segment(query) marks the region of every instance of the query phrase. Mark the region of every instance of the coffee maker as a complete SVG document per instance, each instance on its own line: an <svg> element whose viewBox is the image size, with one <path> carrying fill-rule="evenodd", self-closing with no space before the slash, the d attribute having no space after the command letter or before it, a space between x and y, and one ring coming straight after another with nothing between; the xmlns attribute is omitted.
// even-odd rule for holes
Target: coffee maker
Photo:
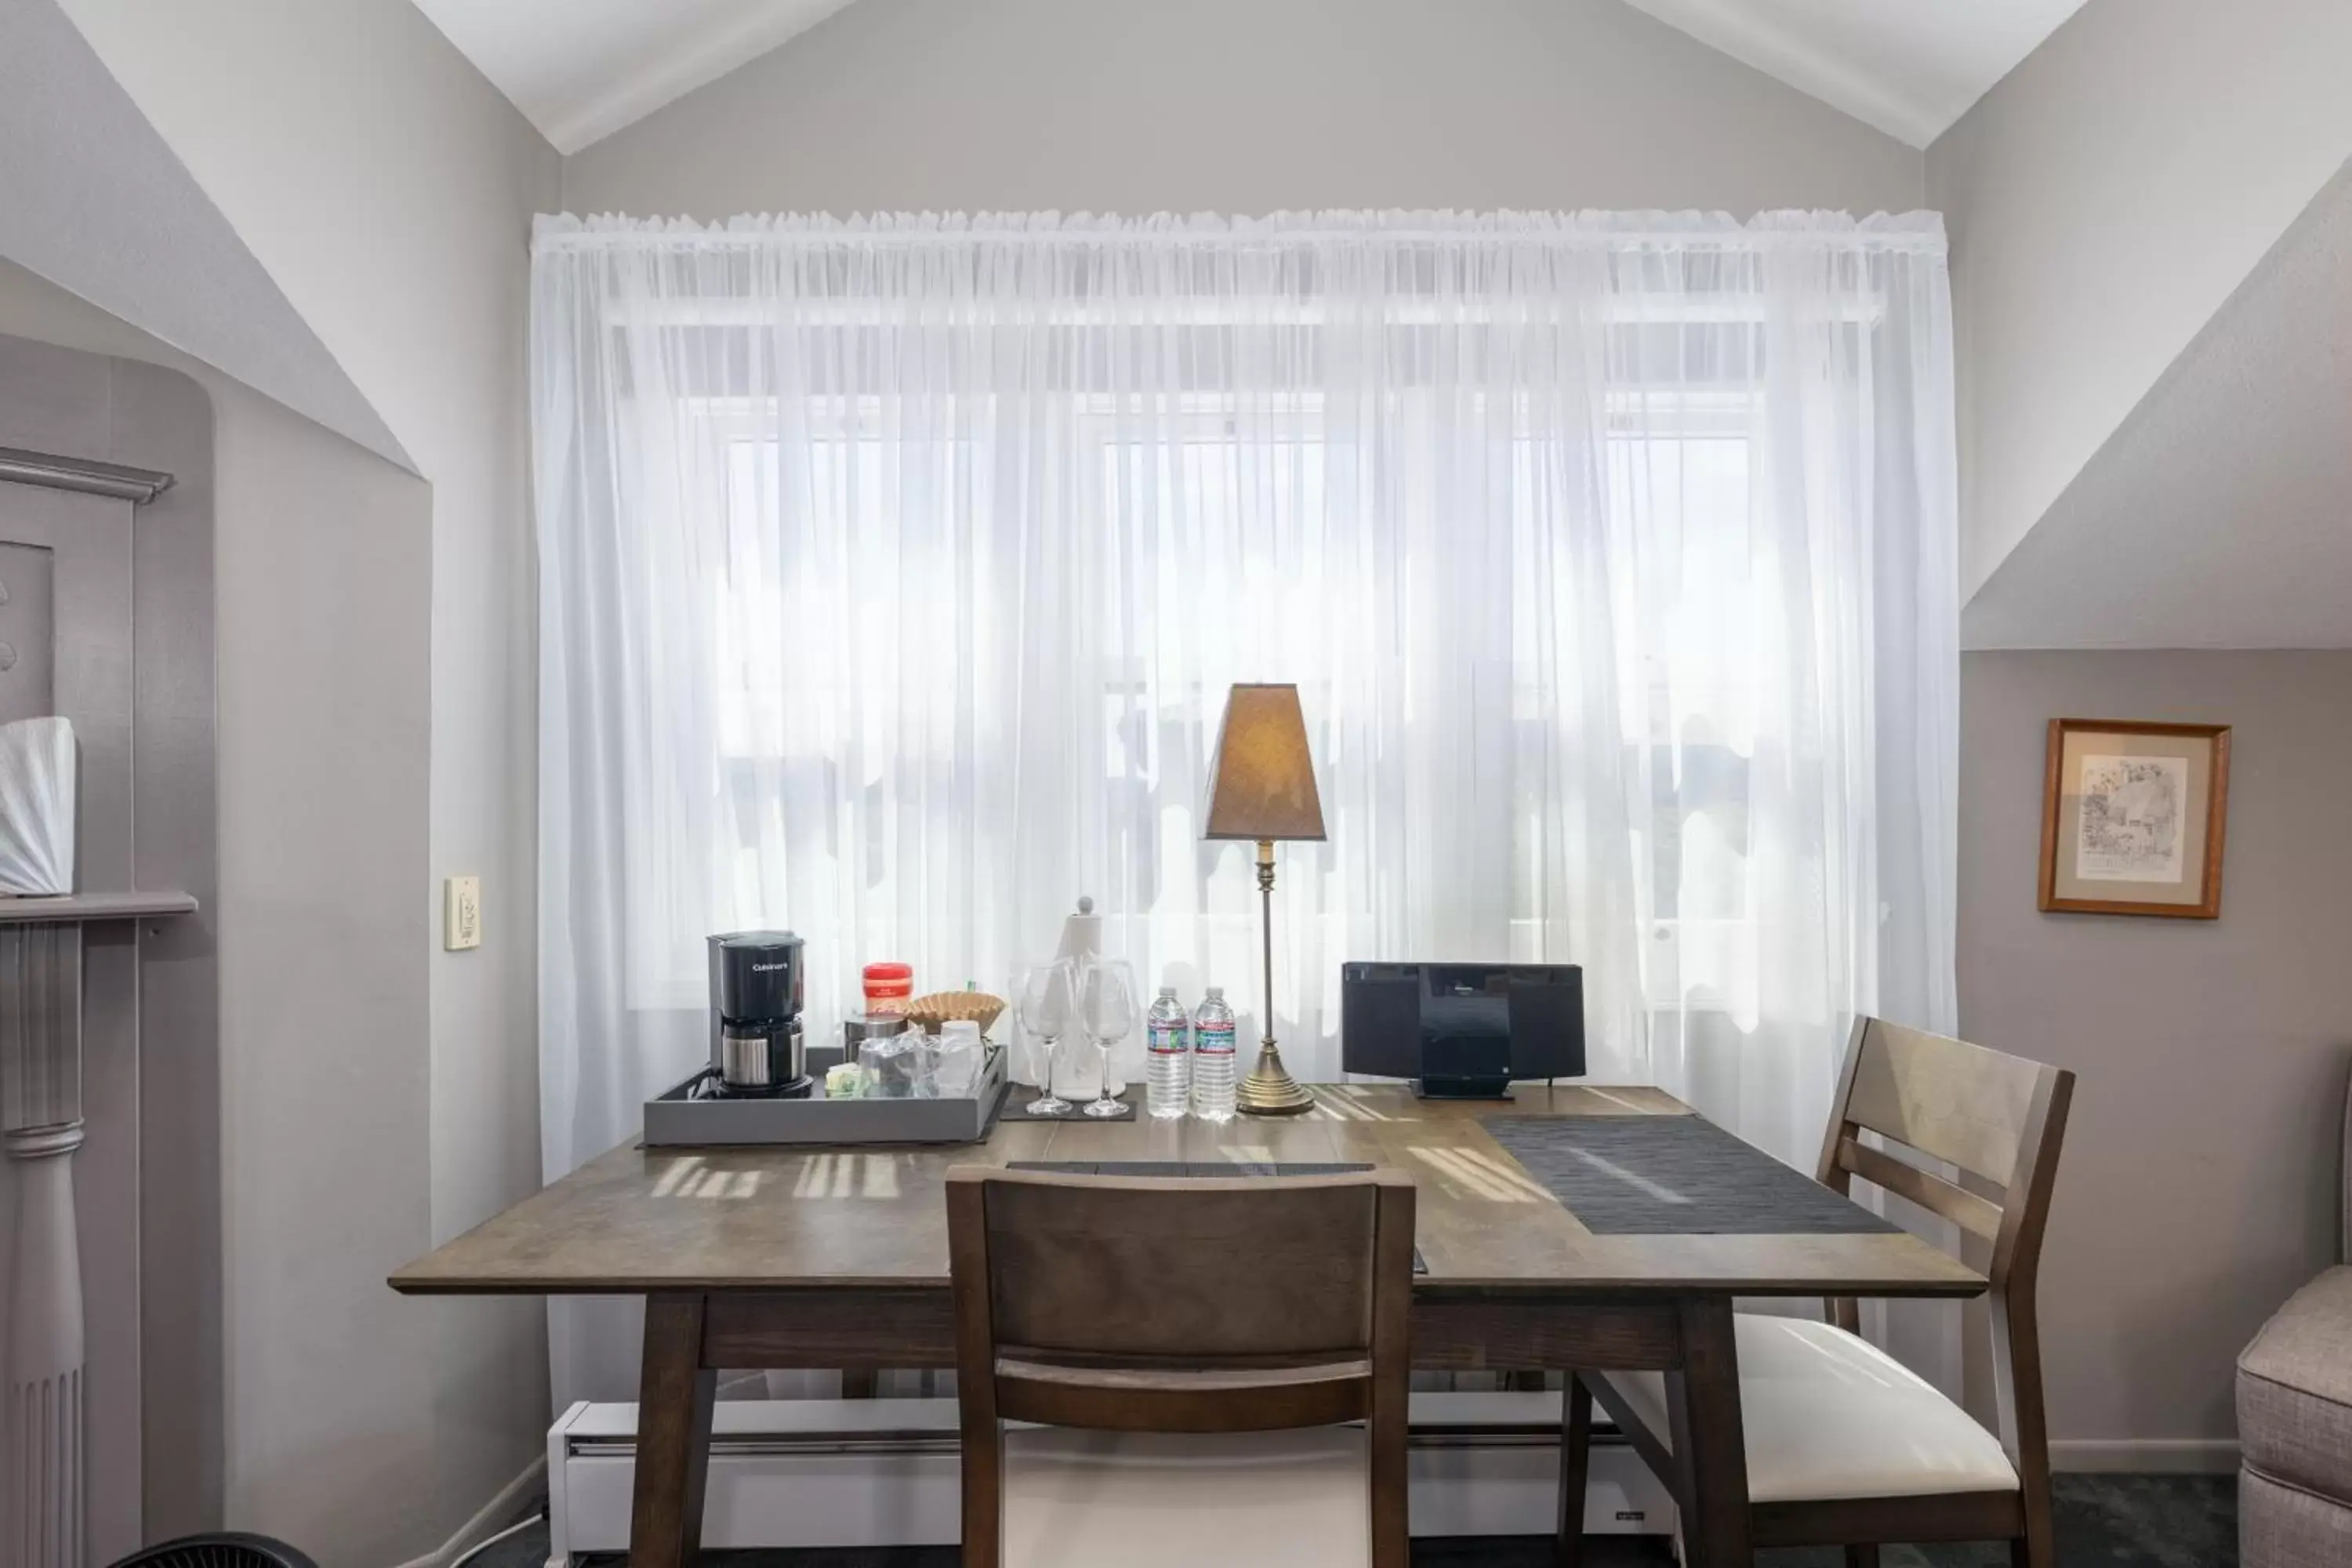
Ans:
<svg viewBox="0 0 2352 1568"><path fill-rule="evenodd" d="M806 1071L801 1016L803 1004L803 943L790 931L748 931L711 935L708 940L712 1016L711 1083L720 1098L805 1098L813 1091Z"/></svg>

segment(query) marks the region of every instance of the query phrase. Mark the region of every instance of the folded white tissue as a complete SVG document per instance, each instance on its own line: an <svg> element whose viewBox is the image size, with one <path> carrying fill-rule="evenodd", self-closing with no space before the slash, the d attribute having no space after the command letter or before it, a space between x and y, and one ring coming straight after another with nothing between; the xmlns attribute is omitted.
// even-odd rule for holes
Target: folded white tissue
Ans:
<svg viewBox="0 0 2352 1568"><path fill-rule="evenodd" d="M70 721L61 717L43 717L0 725L0 896L52 896L71 893L74 879L77 752Z"/></svg>

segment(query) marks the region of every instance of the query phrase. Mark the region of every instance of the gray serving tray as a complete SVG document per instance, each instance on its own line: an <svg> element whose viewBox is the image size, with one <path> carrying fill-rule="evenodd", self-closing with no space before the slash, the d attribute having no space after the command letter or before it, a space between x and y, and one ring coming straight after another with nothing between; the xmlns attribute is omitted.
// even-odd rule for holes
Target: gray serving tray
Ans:
<svg viewBox="0 0 2352 1568"><path fill-rule="evenodd" d="M644 1143L649 1147L736 1145L812 1145L977 1142L988 1137L1007 1091L1006 1051L990 1047L973 1097L958 1099L828 1100L823 1096L823 1072L812 1049L808 1068L818 1081L815 1094L804 1100L696 1100L689 1097L709 1072L707 1068L644 1105Z"/></svg>

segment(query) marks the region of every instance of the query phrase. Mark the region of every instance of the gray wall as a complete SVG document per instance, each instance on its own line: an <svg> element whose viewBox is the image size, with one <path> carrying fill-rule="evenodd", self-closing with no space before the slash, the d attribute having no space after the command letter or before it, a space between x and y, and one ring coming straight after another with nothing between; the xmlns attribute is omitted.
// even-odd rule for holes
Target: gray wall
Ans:
<svg viewBox="0 0 2352 1568"><path fill-rule="evenodd" d="M410 1183L423 1183L428 1221L413 1251L464 1231L538 1186L535 996L535 647L525 402L530 215L557 204L555 153L409 0L226 0L162 7L148 0L60 0L108 68L396 436L426 480L399 502L427 509L425 535L365 523L353 510L383 505L381 476L354 479L349 503L321 498L271 521L312 531L287 546L289 571L344 566L278 612L290 686L313 637L336 647L348 626L377 624L383 668L362 680L423 679L426 706L395 767L362 781L370 811L327 793L308 796L361 824L394 822L393 845L351 845L342 853L405 855L400 966L425 1015L383 1040L381 1072L424 1086L425 1120L403 1131L395 1174L334 1186L297 1182L298 1157L278 1165L297 1236L346 1210L385 1235L407 1226ZM394 1520L330 1512L322 1561L397 1560L438 1545L541 1451L547 1412L543 1310L522 1300L423 1305L369 1301L427 1341L394 1353L372 1330L344 1342L384 1350L367 1369L406 1383L400 1397L423 1405L384 1422L431 1480ZM282 1507L309 1510L295 1466L331 1459L311 1427L325 1384L316 1377L245 1390L255 1400L231 1435L231 1505L257 1520ZM478 951L443 952L438 931L442 878L481 875L487 934ZM416 551L371 584L366 551ZM277 741L301 752L305 731L289 721ZM415 572L425 574L425 599L408 597ZM409 827L426 837L410 856Z"/></svg>
<svg viewBox="0 0 2352 1568"><path fill-rule="evenodd" d="M2233 1357L2285 1296L2335 1258L2337 1120L2352 1049L2352 838L2340 821L2352 757L2352 652L1975 652L1963 656L1959 987L1962 1032L1972 1040L2072 1068L2080 1075L2045 1252L2042 1322L2052 1427L2062 1468L2113 1464L2156 1469L2231 1462ZM2216 722L2234 728L2222 914L2214 921L2039 913L2035 910L2045 724L2056 716Z"/></svg>
<svg viewBox="0 0 2352 1568"><path fill-rule="evenodd" d="M1389 206L1579 208L1915 208L1925 188L1922 154L1614 0L1192 0L1183 4L1106 4L1101 0L860 0L803 36L565 161L563 198L570 210L717 218L752 210L1018 209L1257 213L1284 208Z"/></svg>
<svg viewBox="0 0 2352 1568"><path fill-rule="evenodd" d="M219 1123L226 1521L292 1538L324 1562L382 1568L438 1545L505 1478L443 1481L436 1390L448 1314L392 1295L383 1276L432 1242L427 1065L429 919L416 890L426 874L432 495L425 482L20 269L0 263L0 332L171 365L195 376L214 399L218 801ZM541 1366L506 1369L509 1380L544 1379ZM195 1522L164 1516L160 1530Z"/></svg>

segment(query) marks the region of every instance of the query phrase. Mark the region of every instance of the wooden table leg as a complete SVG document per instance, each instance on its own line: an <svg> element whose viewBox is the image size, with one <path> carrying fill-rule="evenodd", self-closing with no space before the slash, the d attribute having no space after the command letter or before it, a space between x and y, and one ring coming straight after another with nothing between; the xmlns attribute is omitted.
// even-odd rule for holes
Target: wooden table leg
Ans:
<svg viewBox="0 0 2352 1568"><path fill-rule="evenodd" d="M1592 1401L1591 1394L1573 1370L1565 1373L1555 1568L1580 1568L1589 1471Z"/></svg>
<svg viewBox="0 0 2352 1568"><path fill-rule="evenodd" d="M629 1563L632 1568L692 1568L698 1557L717 1373L701 1365L706 1299L699 1295L656 1295L647 1300L640 1391Z"/></svg>
<svg viewBox="0 0 2352 1568"><path fill-rule="evenodd" d="M1693 1298L1680 1306L1684 1366L1666 1375L1672 1447L1682 1473L1682 1524L1686 1568L1752 1568L1754 1553L1732 1308L1728 1298Z"/></svg>

